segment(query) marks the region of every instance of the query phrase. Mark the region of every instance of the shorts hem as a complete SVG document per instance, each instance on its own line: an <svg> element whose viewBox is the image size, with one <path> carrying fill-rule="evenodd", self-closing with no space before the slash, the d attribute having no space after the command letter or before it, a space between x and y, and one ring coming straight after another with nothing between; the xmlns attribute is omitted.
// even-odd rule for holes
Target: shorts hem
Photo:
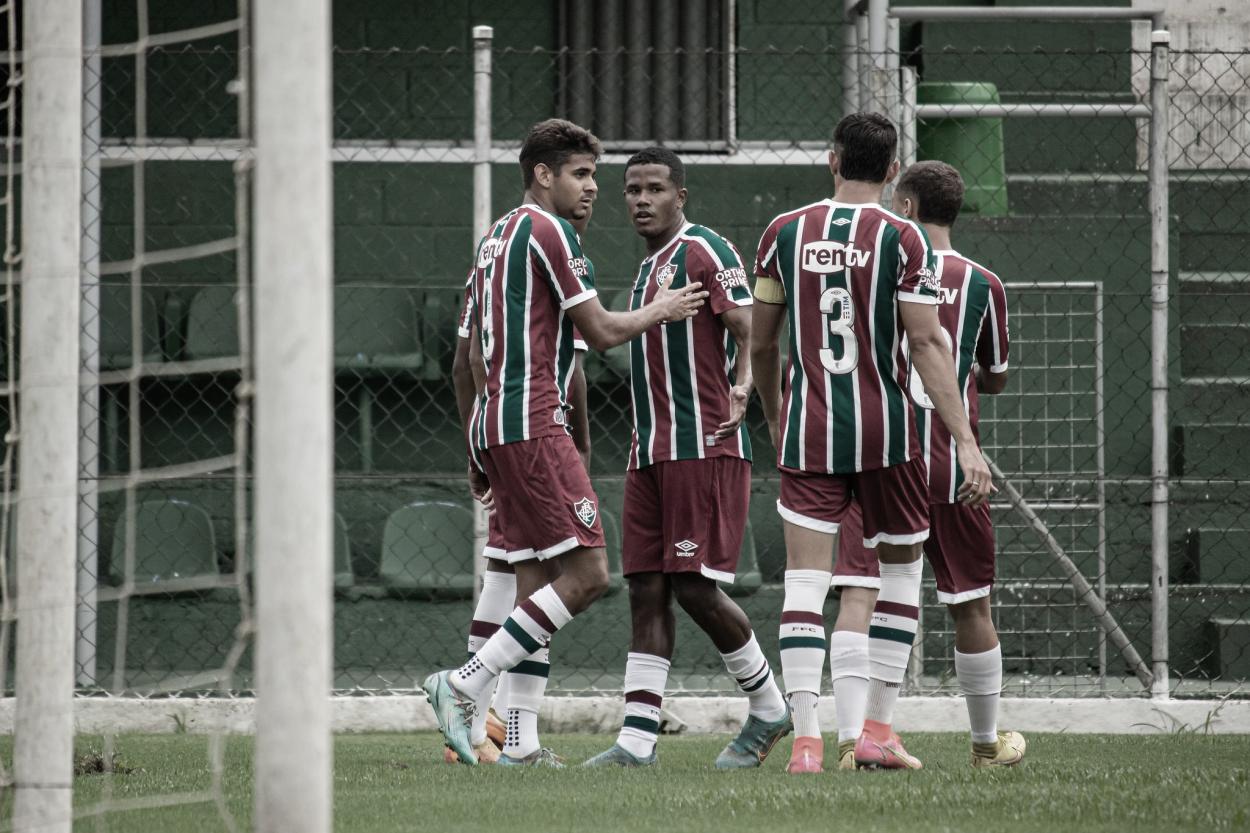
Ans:
<svg viewBox="0 0 1250 833"><path fill-rule="evenodd" d="M990 595L992 589L992 585L987 585L983 587L957 593L947 593L939 589L937 592L937 598L939 603L949 605L953 605L960 604L980 598L986 597Z"/></svg>
<svg viewBox="0 0 1250 833"><path fill-rule="evenodd" d="M879 590L881 586L881 581L879 577L844 575L833 574L831 581L831 587L859 587Z"/></svg>
<svg viewBox="0 0 1250 833"><path fill-rule="evenodd" d="M576 536L572 536L548 547L534 550L537 556L541 560L546 560L557 556L583 545L581 544Z"/></svg>
<svg viewBox="0 0 1250 833"><path fill-rule="evenodd" d="M538 552L531 548L526 549L511 551L505 553L504 560L511 564L541 558Z"/></svg>
<svg viewBox="0 0 1250 833"><path fill-rule="evenodd" d="M483 556L486 558L501 561L507 561L507 551L498 547L487 546L483 548Z"/></svg>
<svg viewBox="0 0 1250 833"><path fill-rule="evenodd" d="M864 548L875 549L879 543L884 543L896 545L905 545L921 543L929 538L930 530L926 529L919 532L903 534L879 533L870 539L864 538Z"/></svg>
<svg viewBox="0 0 1250 833"><path fill-rule="evenodd" d="M841 525L837 522L827 521L803 515L784 506L778 499L776 503L778 513L783 519L798 526L806 528L811 530L828 534L837 534Z"/></svg>
<svg viewBox="0 0 1250 833"><path fill-rule="evenodd" d="M736 578L734 573L714 569L705 565L700 565L699 572L705 577L721 582L732 584Z"/></svg>

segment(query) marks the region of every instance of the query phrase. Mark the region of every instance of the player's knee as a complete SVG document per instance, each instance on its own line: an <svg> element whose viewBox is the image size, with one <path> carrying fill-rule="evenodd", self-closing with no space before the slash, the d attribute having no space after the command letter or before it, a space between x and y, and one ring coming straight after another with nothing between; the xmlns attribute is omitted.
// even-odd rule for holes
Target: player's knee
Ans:
<svg viewBox="0 0 1250 833"><path fill-rule="evenodd" d="M657 614L667 609L669 596L664 574L656 573L642 573L629 576L628 581L629 602L631 610L650 615Z"/></svg>
<svg viewBox="0 0 1250 833"><path fill-rule="evenodd" d="M715 582L700 575L680 575L673 578L673 591L678 604L686 611L696 618L702 613L711 612L721 604L722 596Z"/></svg>

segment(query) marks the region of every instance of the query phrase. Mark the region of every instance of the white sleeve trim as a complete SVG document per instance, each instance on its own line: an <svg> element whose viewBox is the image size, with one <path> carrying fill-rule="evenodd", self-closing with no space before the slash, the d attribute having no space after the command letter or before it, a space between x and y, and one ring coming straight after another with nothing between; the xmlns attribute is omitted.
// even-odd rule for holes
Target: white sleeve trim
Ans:
<svg viewBox="0 0 1250 833"><path fill-rule="evenodd" d="M582 339L574 339L573 343L573 347L575 351L580 351L585 352L589 350L587 342Z"/></svg>
<svg viewBox="0 0 1250 833"><path fill-rule="evenodd" d="M592 298L597 296L597 289L591 288L568 298L563 301L561 305L562 309L566 310Z"/></svg>
<svg viewBox="0 0 1250 833"><path fill-rule="evenodd" d="M920 293L906 292L899 292L896 296L899 301L932 305L939 305L939 299L934 296L925 295Z"/></svg>
<svg viewBox="0 0 1250 833"><path fill-rule="evenodd" d="M993 365L988 369L992 373L1000 373L1005 372L1008 368L1008 363L1009 362L1005 361L1000 364Z"/></svg>
<svg viewBox="0 0 1250 833"><path fill-rule="evenodd" d="M730 296L727 296L731 302L740 307L745 306L751 306L755 300L749 293L745 299L735 299Z"/></svg>
<svg viewBox="0 0 1250 833"><path fill-rule="evenodd" d="M457 330L458 336L461 338L469 338L471 334L470 329L463 327L458 327Z"/></svg>

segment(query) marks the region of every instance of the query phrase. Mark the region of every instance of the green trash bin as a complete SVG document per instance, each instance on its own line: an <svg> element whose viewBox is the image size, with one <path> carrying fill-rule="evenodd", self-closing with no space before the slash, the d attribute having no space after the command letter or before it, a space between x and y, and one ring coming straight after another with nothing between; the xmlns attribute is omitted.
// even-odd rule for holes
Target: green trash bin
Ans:
<svg viewBox="0 0 1250 833"><path fill-rule="evenodd" d="M966 186L964 211L986 216L1006 216L1008 211L1002 119L994 117L923 119L917 122L918 160L941 160L952 165L960 171ZM961 104L976 105L999 104L1000 100L996 85L984 82L922 82L917 87L917 104Z"/></svg>

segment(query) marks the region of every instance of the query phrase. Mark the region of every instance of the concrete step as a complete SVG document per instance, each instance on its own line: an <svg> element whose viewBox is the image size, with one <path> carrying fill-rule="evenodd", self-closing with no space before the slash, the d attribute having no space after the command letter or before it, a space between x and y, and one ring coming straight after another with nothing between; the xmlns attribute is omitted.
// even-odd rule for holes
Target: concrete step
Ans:
<svg viewBox="0 0 1250 833"><path fill-rule="evenodd" d="M1250 324L1250 273L1238 272L1181 272L1179 276L1179 320L1181 325L1224 324Z"/></svg>
<svg viewBox="0 0 1250 833"><path fill-rule="evenodd" d="M1211 423L1182 424L1175 433L1178 444L1175 455L1176 467L1183 476L1191 478L1208 478L1235 479L1250 476L1250 425Z"/></svg>
<svg viewBox="0 0 1250 833"><path fill-rule="evenodd" d="M1230 425L1250 425L1250 376L1240 377L1215 376L1211 377L1187 377L1182 379L1176 400L1179 421L1193 425L1219 423Z"/></svg>
<svg viewBox="0 0 1250 833"><path fill-rule="evenodd" d="M1181 372L1183 377L1200 376L1250 376L1250 321L1244 324L1207 323L1181 323Z"/></svg>
<svg viewBox="0 0 1250 833"><path fill-rule="evenodd" d="M1250 516L1243 522L1247 525L1240 528L1220 527L1200 527L1184 529L1184 565L1175 578L1185 583L1230 584L1250 585L1250 527Z"/></svg>
<svg viewBox="0 0 1250 833"><path fill-rule="evenodd" d="M1250 618L1213 617L1208 621L1215 650L1214 655L1219 664L1218 673L1222 679L1250 680Z"/></svg>

